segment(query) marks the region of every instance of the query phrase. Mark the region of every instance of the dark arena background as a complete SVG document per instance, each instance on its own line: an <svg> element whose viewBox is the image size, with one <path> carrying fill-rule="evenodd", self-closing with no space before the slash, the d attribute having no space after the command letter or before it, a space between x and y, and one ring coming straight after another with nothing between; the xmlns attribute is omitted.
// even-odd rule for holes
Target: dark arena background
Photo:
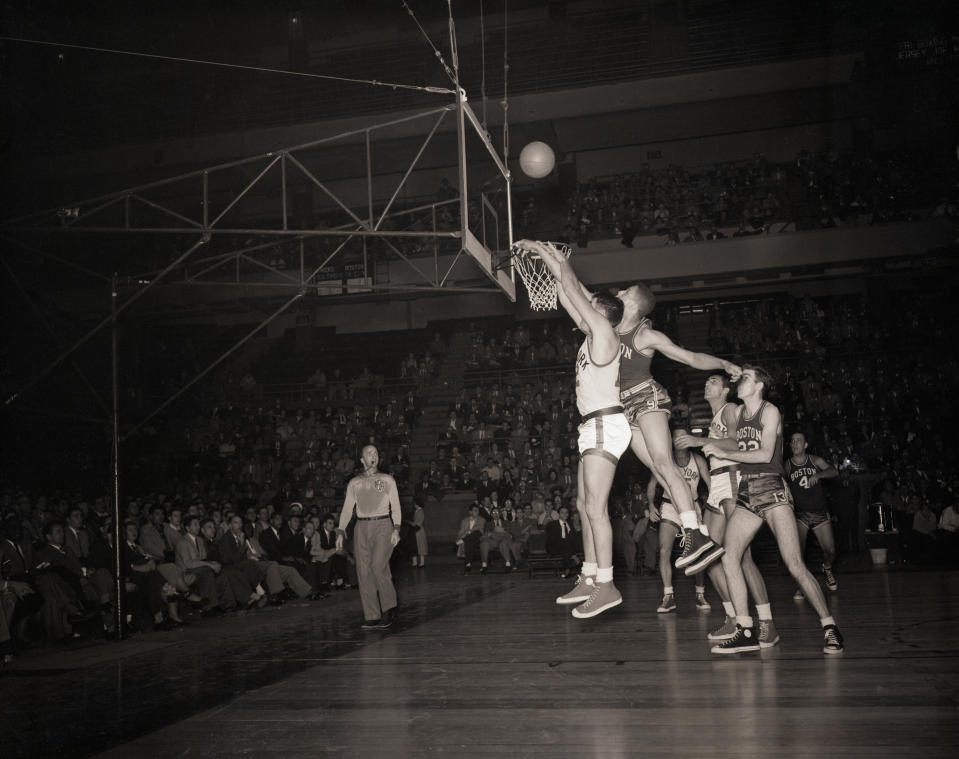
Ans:
<svg viewBox="0 0 959 759"><path fill-rule="evenodd" d="M959 695L959 497L955 307L959 232L959 12L954 2L891 3L884 0L362 0L44 4L4 1L0 42L2 101L0 575L0 753L2 757L315 757L954 756ZM643 280L657 297L652 324L687 349L765 368L773 377L766 396L781 409L786 443L799 431L833 477L822 479L835 550L809 535L804 556L846 641L841 655L824 654L820 617L798 590L767 527L751 547L767 585L779 644L732 656L714 655L706 636L726 621L713 584L697 606L694 579L674 571L676 609L668 610L659 570L680 554L659 551L661 495L632 451L621 458L609 499L620 606L584 620L554 602L575 578L579 515L557 549L561 508L575 509L579 461L573 363L582 338L565 312L532 309L509 249L520 238L566 243L572 268L589 288L617 290ZM391 563L398 607L364 627L353 540L330 559L326 515L337 523L363 448L372 443L399 490L402 525ZM252 547L274 561L283 589L185 564L185 529L197 516L207 560L225 544L232 515ZM657 354L651 370L673 399L672 422L704 436L712 418L701 372ZM510 502L506 542L483 541L484 566L467 567L458 542L474 502L485 516ZM519 153L536 141L553 151L540 179L524 173Z"/></svg>

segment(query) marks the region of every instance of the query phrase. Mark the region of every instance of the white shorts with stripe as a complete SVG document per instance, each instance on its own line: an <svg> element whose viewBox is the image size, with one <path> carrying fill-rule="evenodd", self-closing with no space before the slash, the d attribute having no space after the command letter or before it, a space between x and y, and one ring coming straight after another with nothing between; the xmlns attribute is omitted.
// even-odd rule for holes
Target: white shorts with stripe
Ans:
<svg viewBox="0 0 959 759"><path fill-rule="evenodd" d="M661 520L669 523L676 527L680 534L682 533L682 525L680 513L674 504L668 498L663 498L660 505L660 512ZM702 522L702 510L698 501L694 501L694 506L699 522Z"/></svg>
<svg viewBox="0 0 959 759"><path fill-rule="evenodd" d="M630 445L632 433L628 422L622 411L612 414L596 416L588 419L579 426L579 432L578 445L581 458L587 455L601 455L615 464Z"/></svg>
<svg viewBox="0 0 959 759"><path fill-rule="evenodd" d="M710 471L710 477L709 494L707 502L707 506L710 510L720 514L724 513L721 505L722 501L729 499L735 502L739 488L740 478L740 473L736 465L726 465Z"/></svg>

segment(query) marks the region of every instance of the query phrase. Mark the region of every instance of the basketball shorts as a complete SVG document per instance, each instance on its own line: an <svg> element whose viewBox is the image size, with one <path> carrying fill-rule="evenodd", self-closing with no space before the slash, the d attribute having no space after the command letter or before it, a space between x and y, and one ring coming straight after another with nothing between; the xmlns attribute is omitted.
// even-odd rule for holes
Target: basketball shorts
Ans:
<svg viewBox="0 0 959 759"><path fill-rule="evenodd" d="M640 417L649 413L660 412L671 413L672 402L666 390L653 378L642 383L620 393L620 400L624 407L624 412L631 427L638 427Z"/></svg>
<svg viewBox="0 0 959 759"><path fill-rule="evenodd" d="M830 524L830 519L829 514L825 512L814 512L796 511L796 519L810 529L814 529L824 524Z"/></svg>
<svg viewBox="0 0 959 759"><path fill-rule="evenodd" d="M741 476L737 496L737 503L761 518L766 519L765 514L774 507L783 506L794 507L793 500L789 489L783 477L778 474L745 474Z"/></svg>
<svg viewBox="0 0 959 759"><path fill-rule="evenodd" d="M681 535L683 529L679 510L676 507L670 500L663 498L660 505L660 509L661 521L671 523L678 531L677 535ZM694 506L699 522L702 522L702 509L698 501L694 501Z"/></svg>
<svg viewBox="0 0 959 759"><path fill-rule="evenodd" d="M618 412L612 414L593 417L582 423L579 427L578 445L581 458L587 455L601 455L616 464L629 446L632 434L624 413Z"/></svg>
<svg viewBox="0 0 959 759"><path fill-rule="evenodd" d="M711 472L709 490L709 494L706 505L709 510L719 514L724 514L721 504L727 499L735 501L738 493L741 476L737 466L723 466Z"/></svg>

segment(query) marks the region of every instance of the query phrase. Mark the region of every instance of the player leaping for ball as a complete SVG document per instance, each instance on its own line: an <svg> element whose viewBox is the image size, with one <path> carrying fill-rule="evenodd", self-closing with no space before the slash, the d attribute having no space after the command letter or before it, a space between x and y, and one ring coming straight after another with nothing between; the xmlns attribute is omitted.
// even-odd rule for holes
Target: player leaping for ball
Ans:
<svg viewBox="0 0 959 759"><path fill-rule="evenodd" d="M724 549L709 538L707 529L697 515L689 490L673 456L673 444L668 422L672 403L668 393L651 375L650 364L656 351L676 361L700 370L723 370L735 380L741 375L740 367L726 360L707 354L689 351L677 345L664 334L652 328L649 316L655 305L655 296L645 284L638 283L615 294L624 304L624 315L617 328L622 344L622 358L620 372L620 398L632 431L631 446L637 456L665 486L682 522L683 552L674 564L689 576L703 570L723 555Z"/></svg>
<svg viewBox="0 0 959 759"><path fill-rule="evenodd" d="M607 508L607 502L619 458L629 446L630 430L619 399L620 341L615 329L623 314L623 302L606 292L590 293L579 281L565 257L551 245L523 239L514 245L542 258L556 282L559 302L586 335L576 359L576 402L583 421L579 427L580 464L578 471L576 506L582 518L584 557L581 572L573 589L555 600L559 605L575 605L571 614L578 618L592 617L621 603L623 598L613 583L613 552L612 529Z"/></svg>

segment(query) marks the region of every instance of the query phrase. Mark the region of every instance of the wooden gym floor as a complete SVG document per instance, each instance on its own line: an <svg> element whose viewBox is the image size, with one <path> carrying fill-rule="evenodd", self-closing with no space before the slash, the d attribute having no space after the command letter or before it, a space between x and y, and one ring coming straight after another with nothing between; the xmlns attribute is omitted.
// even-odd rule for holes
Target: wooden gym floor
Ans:
<svg viewBox="0 0 959 759"><path fill-rule="evenodd" d="M318 602L295 602L237 617L198 621L179 631L134 636L129 641L30 651L0 675L0 754L5 757L316 757L500 756L598 757L671 756L698 757L955 757L959 700L959 571L864 569L839 573L840 588L829 600L848 646L842 656L823 655L817 618L808 604L792 601L793 582L772 569L765 571L782 644L765 652L722 658L710 655L704 635L722 622L723 610L711 588L712 612L695 611L691 578L676 578L679 612L661 616L654 611L662 593L658 577L617 577L625 604L590 620L575 620L552 599L569 588L570 580L524 573L459 576L459 565L435 563L424 570L396 572L402 610L392 630L360 632L360 604L355 589Z"/></svg>

